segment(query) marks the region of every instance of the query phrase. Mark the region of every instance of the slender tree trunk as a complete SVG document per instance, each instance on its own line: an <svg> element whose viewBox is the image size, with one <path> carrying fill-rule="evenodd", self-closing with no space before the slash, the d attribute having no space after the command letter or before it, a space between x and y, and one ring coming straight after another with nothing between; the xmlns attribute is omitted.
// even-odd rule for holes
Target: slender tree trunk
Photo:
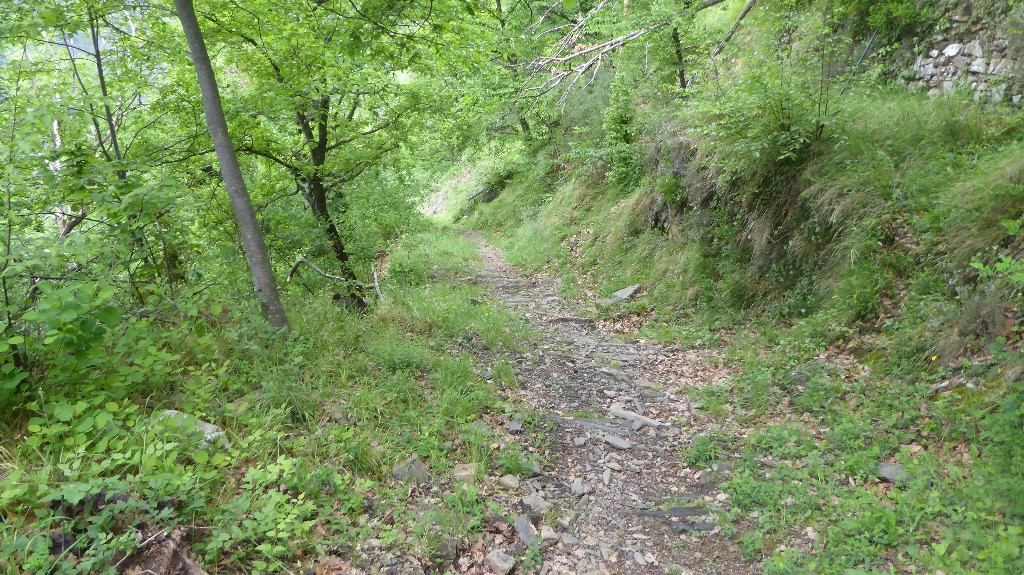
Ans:
<svg viewBox="0 0 1024 575"><path fill-rule="evenodd" d="M276 328L288 328L288 322L278 292L265 242L237 160L234 146L230 138L213 70L191 0L174 0L175 8L189 46L201 91L207 123L220 165L221 172L241 234L244 250L253 277L255 288L265 319Z"/></svg>
<svg viewBox="0 0 1024 575"><path fill-rule="evenodd" d="M678 80L679 88L684 89L686 88L686 83L684 63L682 49L678 27L674 27L672 31L672 38L678 71Z"/></svg>
<svg viewBox="0 0 1024 575"><path fill-rule="evenodd" d="M349 255L343 241L327 206L326 187L320 174L316 173L309 178L308 203L311 211L323 229L339 264L339 275L354 284L356 279L349 263Z"/></svg>
<svg viewBox="0 0 1024 575"><path fill-rule="evenodd" d="M329 209L327 199L327 187L324 181L323 173L328 151L328 119L330 111L330 100L324 97L317 105L315 121L301 111L297 116L299 127L308 144L312 173L306 180L306 197L309 208L324 231L339 264L339 275L349 281L350 293L360 296L355 274L351 267L346 247ZM348 117L354 116L355 103Z"/></svg>

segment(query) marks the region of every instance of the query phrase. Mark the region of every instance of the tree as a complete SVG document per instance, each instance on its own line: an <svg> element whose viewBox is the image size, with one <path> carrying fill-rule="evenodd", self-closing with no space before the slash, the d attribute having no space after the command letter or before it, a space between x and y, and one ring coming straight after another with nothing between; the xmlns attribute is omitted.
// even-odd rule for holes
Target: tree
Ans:
<svg viewBox="0 0 1024 575"><path fill-rule="evenodd" d="M220 166L221 172L240 232L245 253L253 277L256 293L265 319L276 328L288 328L288 321L280 300L268 252L236 155L228 130L213 69L191 0L174 0L175 9L182 26L196 70L208 127Z"/></svg>
<svg viewBox="0 0 1024 575"><path fill-rule="evenodd" d="M409 126L422 106L419 91L411 85L410 62L416 58L430 35L428 20L442 9L442 3L394 5L323 0L315 3L295 3L265 12L228 7L203 17L212 23L210 42L223 44L225 60L238 69L244 81L229 87L235 95L233 125L245 127L246 141L239 143L239 153L271 162L294 181L295 193L279 195L280 199L300 194L337 263L336 275L356 302L362 294L342 229L345 223L350 197L345 188L367 171L372 171L408 137Z"/></svg>

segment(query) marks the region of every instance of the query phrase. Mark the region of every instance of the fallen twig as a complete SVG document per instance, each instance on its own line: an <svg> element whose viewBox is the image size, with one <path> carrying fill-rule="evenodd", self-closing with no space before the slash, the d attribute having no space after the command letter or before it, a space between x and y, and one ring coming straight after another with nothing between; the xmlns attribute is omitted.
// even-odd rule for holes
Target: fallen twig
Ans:
<svg viewBox="0 0 1024 575"><path fill-rule="evenodd" d="M300 265L304 263L320 275L326 278L342 282L349 283L349 280L345 278L328 274L319 269L316 265L304 258L299 258L292 267L288 275L287 281L290 282Z"/></svg>

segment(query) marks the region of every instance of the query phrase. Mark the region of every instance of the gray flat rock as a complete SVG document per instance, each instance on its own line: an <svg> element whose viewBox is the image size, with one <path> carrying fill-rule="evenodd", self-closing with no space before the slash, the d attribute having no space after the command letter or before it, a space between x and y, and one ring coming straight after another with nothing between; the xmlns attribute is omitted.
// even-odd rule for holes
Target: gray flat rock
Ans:
<svg viewBox="0 0 1024 575"><path fill-rule="evenodd" d="M607 443L618 449L626 450L631 448L632 446L629 442L621 437L611 434L609 434L604 437L604 439Z"/></svg>
<svg viewBox="0 0 1024 575"><path fill-rule="evenodd" d="M876 469L879 476L888 482L893 483L899 483L907 480L909 476L901 464L895 463L881 462Z"/></svg>
<svg viewBox="0 0 1024 575"><path fill-rule="evenodd" d="M522 498L521 502L526 512L534 514L542 514L551 508L552 504L544 500L540 497L536 495L530 495Z"/></svg>
<svg viewBox="0 0 1024 575"><path fill-rule="evenodd" d="M522 541L528 546L534 546L539 540L539 535L536 528L528 516L522 515L517 515L514 519L513 526Z"/></svg>
<svg viewBox="0 0 1024 575"><path fill-rule="evenodd" d="M612 299L619 301L627 301L633 298L642 287L642 284L635 284L616 291L612 295Z"/></svg>
<svg viewBox="0 0 1024 575"><path fill-rule="evenodd" d="M507 554L500 550L494 550L487 555L485 559L487 566L491 571L500 575L506 575L510 573L515 564L515 558Z"/></svg>
<svg viewBox="0 0 1024 575"><path fill-rule="evenodd" d="M420 460L417 455L413 455L393 468L393 475L396 480L402 482L419 484L426 483L430 478L430 471L428 466Z"/></svg>

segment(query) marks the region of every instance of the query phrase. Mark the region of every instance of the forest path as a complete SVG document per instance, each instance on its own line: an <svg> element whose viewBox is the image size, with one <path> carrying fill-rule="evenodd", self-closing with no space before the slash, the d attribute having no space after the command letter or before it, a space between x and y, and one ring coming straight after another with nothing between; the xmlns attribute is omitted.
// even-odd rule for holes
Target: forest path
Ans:
<svg viewBox="0 0 1024 575"><path fill-rule="evenodd" d="M713 430L715 423L695 410L684 390L720 380L728 375L717 355L709 351L664 347L614 332L615 324L581 317L581 305L560 297L557 279L540 276L526 277L508 264L499 251L485 243L478 233L466 232L479 247L483 263L475 281L492 286L496 303L520 314L539 335L525 351L511 356L518 384L502 391L510 401L527 405L538 417L510 417L504 423L509 442L527 438L537 444L543 471L496 498L516 515L515 532L489 537L483 552L501 551L522 558L526 540L540 537L543 574L614 574L655 573L735 575L759 572L714 522L713 510L729 503L718 485L728 479L729 465L714 465L714 469L686 468L680 459L695 436Z"/></svg>

